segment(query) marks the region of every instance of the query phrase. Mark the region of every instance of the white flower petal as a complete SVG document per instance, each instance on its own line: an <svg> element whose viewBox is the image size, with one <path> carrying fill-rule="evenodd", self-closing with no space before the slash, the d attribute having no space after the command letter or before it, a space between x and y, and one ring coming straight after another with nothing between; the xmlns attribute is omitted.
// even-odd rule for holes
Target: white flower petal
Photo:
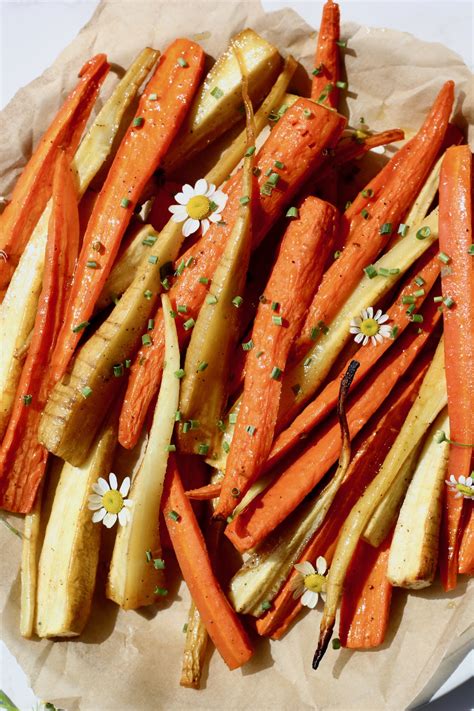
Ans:
<svg viewBox="0 0 474 711"><path fill-rule="evenodd" d="M182 233L185 238L196 232L199 228L200 224L199 220L194 219L189 217L184 224L182 229Z"/></svg>
<svg viewBox="0 0 474 711"><path fill-rule="evenodd" d="M375 346L377 345L377 340L376 336L371 336L370 339L372 345Z"/></svg>
<svg viewBox="0 0 474 711"><path fill-rule="evenodd" d="M186 197L188 200L192 197L194 196L194 190L191 184L184 184L182 187L182 192Z"/></svg>
<svg viewBox="0 0 474 711"><path fill-rule="evenodd" d="M367 336L364 336L363 343L364 346L367 345L367 344L369 340L369 336L365 335Z"/></svg>
<svg viewBox="0 0 474 711"><path fill-rule="evenodd" d="M294 600L297 600L299 598L300 598L304 591L304 585L303 588L298 588L298 589L294 591L292 596Z"/></svg>
<svg viewBox="0 0 474 711"><path fill-rule="evenodd" d="M387 338L390 337L392 330L390 326L388 325L381 325L379 329L379 333L383 338Z"/></svg>
<svg viewBox="0 0 474 711"><path fill-rule="evenodd" d="M378 321L380 317L381 317L383 313L381 309L379 309L375 312L374 319L374 320Z"/></svg>
<svg viewBox="0 0 474 711"><path fill-rule="evenodd" d="M92 519L93 523L97 523L102 521L105 516L107 512L106 512L105 508L101 508L100 510L95 512L92 516Z"/></svg>
<svg viewBox="0 0 474 711"><path fill-rule="evenodd" d="M350 333L352 334L356 334L360 333L360 328L357 326L351 326L350 329Z"/></svg>
<svg viewBox="0 0 474 711"><path fill-rule="evenodd" d="M88 508L89 510L94 511L99 510L102 506L102 497L95 495L90 495L88 501Z"/></svg>
<svg viewBox="0 0 474 711"><path fill-rule="evenodd" d="M202 235L206 234L206 233L209 228L210 224L209 220L205 218L201 222Z"/></svg>
<svg viewBox="0 0 474 711"><path fill-rule="evenodd" d="M361 319L363 320L367 320L365 319L369 318L367 309L362 309L361 312Z"/></svg>
<svg viewBox="0 0 474 711"><path fill-rule="evenodd" d="M108 528L112 528L115 523L116 523L117 519L117 514L113 514L109 512L107 512L103 520L104 525Z"/></svg>
<svg viewBox="0 0 474 711"><path fill-rule="evenodd" d="M109 477L110 488L114 490L118 490L118 482L115 473L110 472Z"/></svg>
<svg viewBox="0 0 474 711"><path fill-rule="evenodd" d="M383 340L383 336L379 333L375 334L374 338L373 336L373 341L374 345L377 343L382 343L384 339Z"/></svg>
<svg viewBox="0 0 474 711"><path fill-rule="evenodd" d="M323 601L325 602L326 600L326 593L323 591L321 591L320 595Z"/></svg>
<svg viewBox="0 0 474 711"><path fill-rule="evenodd" d="M457 484L457 481L454 475L451 475L450 478L450 482L454 484Z"/></svg>
<svg viewBox="0 0 474 711"><path fill-rule="evenodd" d="M174 198L179 205L182 206L186 206L189 201L190 197L186 195L182 192L181 192L174 195Z"/></svg>
<svg viewBox="0 0 474 711"><path fill-rule="evenodd" d="M457 491L456 495L455 493L455 498L462 498L463 496L463 494L461 492Z"/></svg>
<svg viewBox="0 0 474 711"><path fill-rule="evenodd" d="M351 321L351 326L355 326L360 327L362 320L360 316L355 316Z"/></svg>
<svg viewBox="0 0 474 711"><path fill-rule="evenodd" d="M313 610L316 606L318 601L318 593L307 589L304 593L301 599L301 604Z"/></svg>
<svg viewBox="0 0 474 711"><path fill-rule="evenodd" d="M312 564L308 561L303 561L305 562L295 564L294 567L297 571L303 575L310 575L315 573L316 572Z"/></svg>
<svg viewBox="0 0 474 711"><path fill-rule="evenodd" d="M364 339L364 334L362 333L358 333L355 337L354 339L356 343L361 343Z"/></svg>
<svg viewBox="0 0 474 711"><path fill-rule="evenodd" d="M118 518L120 526L125 526L128 524L129 520L129 513L128 509L124 507L121 510L118 514Z"/></svg>
<svg viewBox="0 0 474 711"><path fill-rule="evenodd" d="M216 186L213 184L209 184L209 187L205 195L207 196L205 197L210 197L214 194L216 190Z"/></svg>
<svg viewBox="0 0 474 711"><path fill-rule="evenodd" d="M458 483L463 484L461 485L466 485L466 477L464 475L460 475L462 476L459 476Z"/></svg>
<svg viewBox="0 0 474 711"><path fill-rule="evenodd" d="M98 481L97 482L97 489L93 489L99 494L104 494L111 489L108 482L103 477L99 477Z"/></svg>
<svg viewBox="0 0 474 711"><path fill-rule="evenodd" d="M387 314L382 314L378 319L378 323L381 324L382 324L389 320L389 315Z"/></svg>
<svg viewBox="0 0 474 711"><path fill-rule="evenodd" d="M217 191L213 194L212 199L212 201L218 206L216 211L221 211L225 207L228 200L228 195L222 191Z"/></svg>
<svg viewBox="0 0 474 711"><path fill-rule="evenodd" d="M473 479L470 475L466 480L466 486L471 487L473 484Z"/></svg>
<svg viewBox="0 0 474 711"><path fill-rule="evenodd" d="M133 504L133 501L129 499L125 499L123 502L125 507L130 508L128 509L132 508Z"/></svg>
<svg viewBox="0 0 474 711"><path fill-rule="evenodd" d="M208 189L208 185L206 180L202 178L198 180L197 180L194 187L194 195L201 195L205 196Z"/></svg>
<svg viewBox="0 0 474 711"><path fill-rule="evenodd" d="M290 588L294 593L296 593L295 599L303 594L305 588L302 576L297 576L299 577L296 577L291 581Z"/></svg>
<svg viewBox="0 0 474 711"><path fill-rule="evenodd" d="M326 573L327 569L327 563L324 557L323 556L319 556L316 560L316 569L318 573L318 574L323 575Z"/></svg>
<svg viewBox="0 0 474 711"><path fill-rule="evenodd" d="M222 217L221 213L213 212L208 216L208 218L212 223L216 223L220 221L221 221Z"/></svg>
<svg viewBox="0 0 474 711"><path fill-rule="evenodd" d="M369 318L372 319L374 316L374 310L372 306L371 306L367 308L367 313Z"/></svg>
<svg viewBox="0 0 474 711"><path fill-rule="evenodd" d="M183 219L185 219L187 215L187 211L185 206L181 205L171 205L168 209L171 214L175 215L179 215L184 216Z"/></svg>
<svg viewBox="0 0 474 711"><path fill-rule="evenodd" d="M121 484L120 489L120 494L124 497L128 495L130 488L130 486L131 482L130 477L125 477Z"/></svg>

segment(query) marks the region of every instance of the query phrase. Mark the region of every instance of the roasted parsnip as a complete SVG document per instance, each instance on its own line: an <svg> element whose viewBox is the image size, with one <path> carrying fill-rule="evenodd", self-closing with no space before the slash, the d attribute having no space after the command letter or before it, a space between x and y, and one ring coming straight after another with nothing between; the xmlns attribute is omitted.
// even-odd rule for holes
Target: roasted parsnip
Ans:
<svg viewBox="0 0 474 711"><path fill-rule="evenodd" d="M166 364L163 371L163 377L145 454L140 466L133 479L129 497L132 503L130 522L119 529L115 543L108 579L106 595L124 609L133 609L153 603L163 590L163 570L156 567L147 559L146 552L150 550L155 559L161 558L161 548L159 528L159 517L161 500L170 444L172 436L179 399L179 383L180 353L175 323L170 314L171 307L167 296L163 295L162 300L165 319L165 358Z"/></svg>
<svg viewBox="0 0 474 711"><path fill-rule="evenodd" d="M447 441L439 442L435 435L439 429L449 434L449 420L446 407L434 422L428 433L398 518L389 554L387 576L391 584L395 586L418 589L430 585L435 577L437 565L443 489L447 471L449 454L449 445Z"/></svg>
<svg viewBox="0 0 474 711"><path fill-rule="evenodd" d="M208 642L208 633L194 602L191 602L186 625L186 639L183 654L180 685L188 688L199 689L205 655Z"/></svg>
<svg viewBox="0 0 474 711"><path fill-rule="evenodd" d="M40 557L38 572L36 631L39 637L66 637L79 635L83 631L90 612L95 584L100 544L100 526L92 522L92 514L88 507L88 499L94 483L110 469L117 441L117 415L112 415L97 438L88 460L80 467L74 467L66 462L62 469L46 530Z"/></svg>

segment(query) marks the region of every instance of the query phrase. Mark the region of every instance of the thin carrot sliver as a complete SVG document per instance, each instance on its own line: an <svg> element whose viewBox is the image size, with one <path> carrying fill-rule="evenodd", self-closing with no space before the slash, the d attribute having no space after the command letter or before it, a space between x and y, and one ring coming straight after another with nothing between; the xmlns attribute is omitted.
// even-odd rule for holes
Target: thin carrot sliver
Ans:
<svg viewBox="0 0 474 711"><path fill-rule="evenodd" d="M460 146L447 149L441 166L439 192L439 240L440 256L445 265L442 270L443 316L447 390L451 440L472 446L463 448L451 444L448 465L448 475L469 477L474 433L474 258L469 252L472 247L472 189L472 156L469 146ZM456 492L446 488L441 533L440 564L442 582L446 591L456 587L463 504L463 498L456 498Z"/></svg>
<svg viewBox="0 0 474 711"><path fill-rule="evenodd" d="M471 507L462 536L459 550L458 563L458 572L461 574L474 575L474 507Z"/></svg>
<svg viewBox="0 0 474 711"><path fill-rule="evenodd" d="M243 627L222 590L214 574L204 538L182 484L176 459L170 456L163 494L163 512L169 534L180 568L193 600L211 638L219 652L230 669L235 669L246 663L251 657L253 652L251 644Z"/></svg>
<svg viewBox="0 0 474 711"><path fill-rule="evenodd" d="M319 31L315 56L315 67L313 71L311 98L315 100L337 109L340 88L336 85L340 78L340 50L338 44L340 37L340 14L339 5L331 0L327 0L323 7L322 17Z"/></svg>

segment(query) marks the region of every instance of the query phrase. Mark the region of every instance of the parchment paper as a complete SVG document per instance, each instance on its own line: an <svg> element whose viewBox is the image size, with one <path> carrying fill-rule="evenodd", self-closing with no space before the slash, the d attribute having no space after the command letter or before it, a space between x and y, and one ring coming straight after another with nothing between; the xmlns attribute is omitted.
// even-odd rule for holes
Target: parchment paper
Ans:
<svg viewBox="0 0 474 711"><path fill-rule="evenodd" d="M98 591L91 620L81 639L64 642L22 640L19 635L19 579L20 541L1 526L0 603L3 639L28 674L36 694L69 711L149 711L157 709L338 709L405 709L434 674L447 651L455 652L472 642L473 585L464 580L453 593L445 594L437 586L408 595L402 590L394 590L390 628L384 646L374 652L329 651L318 672L313 672L310 665L319 624L319 612L310 612L278 643L260 639L254 659L241 670L229 672L216 652L211 653L204 676L204 689L198 692L179 688L180 665L189 597L184 585L172 590L164 606L142 613L120 611ZM112 62L123 67L147 44L162 49L177 36L203 35L199 42L214 57L226 47L229 36L249 25L311 69L316 34L295 12L287 10L265 15L256 0L235 2L148 0L102 2L89 23L45 74L20 91L0 116L2 151L0 158L0 193L8 195L19 172L68 91L73 87L80 65L95 52L106 52ZM342 36L349 41L344 55L349 84L347 101L354 124L362 115L373 130L400 126L411 133L418 128L442 83L448 78L456 80L456 120L463 126L474 121L472 74L458 56L441 45L424 43L405 33L343 24ZM470 141L474 140L471 124Z"/></svg>

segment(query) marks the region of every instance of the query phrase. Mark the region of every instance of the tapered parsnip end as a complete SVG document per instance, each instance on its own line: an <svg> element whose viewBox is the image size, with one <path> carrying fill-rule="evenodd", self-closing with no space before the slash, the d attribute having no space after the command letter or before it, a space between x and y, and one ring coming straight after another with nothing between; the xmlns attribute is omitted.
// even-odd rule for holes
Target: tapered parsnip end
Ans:
<svg viewBox="0 0 474 711"><path fill-rule="evenodd" d="M23 637L28 638L33 636L35 624L38 562L41 543L40 539L41 517L41 490L37 493L37 498L33 511L25 516L22 545L21 568L20 572L21 582L20 632Z"/></svg>
<svg viewBox="0 0 474 711"><path fill-rule="evenodd" d="M321 625L318 645L313 657L312 666L313 670L317 670L322 659L327 649L332 636L335 623L335 619L333 618L326 620L323 618Z"/></svg>
<svg viewBox="0 0 474 711"><path fill-rule="evenodd" d="M194 602L192 602L189 610L187 623L185 647L184 647L181 672L180 685L187 688L199 689L200 685L208 639L208 633Z"/></svg>
<svg viewBox="0 0 474 711"><path fill-rule="evenodd" d="M175 374L180 365L180 354L175 322L170 314L171 308L169 298L163 294L162 299L165 328L165 363L162 382L144 457L133 479L129 497L131 504L129 523L119 529L115 543L106 589L107 597L126 609L134 609L155 603L158 595L165 594L163 571L148 560L147 551L156 559L161 557L161 546L159 530L160 507L171 439L179 400L179 380Z"/></svg>

